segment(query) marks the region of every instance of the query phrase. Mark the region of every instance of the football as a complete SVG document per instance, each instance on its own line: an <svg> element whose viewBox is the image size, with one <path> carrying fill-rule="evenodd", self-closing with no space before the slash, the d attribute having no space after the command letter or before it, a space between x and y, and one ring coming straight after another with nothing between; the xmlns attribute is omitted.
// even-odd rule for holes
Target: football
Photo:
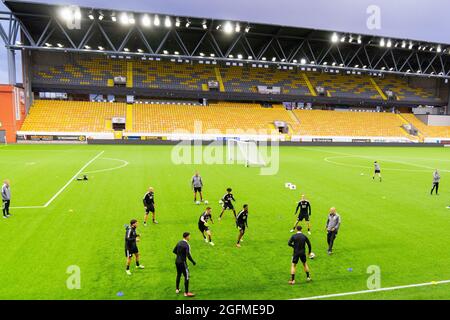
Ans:
<svg viewBox="0 0 450 320"><path fill-rule="evenodd" d="M315 255L312 251L309 256L310 259L314 259L315 257Z"/></svg>
<svg viewBox="0 0 450 320"><path fill-rule="evenodd" d="M206 200L203 202L207 205L209 202Z"/></svg>
<svg viewBox="0 0 450 320"><path fill-rule="evenodd" d="M200 201L196 201L196 204L199 205L200 205Z"/></svg>

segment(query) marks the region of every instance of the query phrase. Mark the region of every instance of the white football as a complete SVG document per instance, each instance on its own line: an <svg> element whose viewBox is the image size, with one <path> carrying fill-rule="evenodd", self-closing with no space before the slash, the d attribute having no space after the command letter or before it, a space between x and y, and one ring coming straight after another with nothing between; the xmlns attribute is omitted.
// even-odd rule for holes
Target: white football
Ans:
<svg viewBox="0 0 450 320"><path fill-rule="evenodd" d="M288 188L290 188L292 184L293 183L285 183L285 187Z"/></svg>
<svg viewBox="0 0 450 320"><path fill-rule="evenodd" d="M223 203L223 201L221 200L219 200L219 204L222 205Z"/></svg>
<svg viewBox="0 0 450 320"><path fill-rule="evenodd" d="M203 202L207 205L209 202L206 200Z"/></svg>
<svg viewBox="0 0 450 320"><path fill-rule="evenodd" d="M310 255L309 254L310 259L314 259L315 257L315 255L312 251Z"/></svg>
<svg viewBox="0 0 450 320"><path fill-rule="evenodd" d="M293 183L290 187L291 190L296 190L296 185L293 185Z"/></svg>
<svg viewBox="0 0 450 320"><path fill-rule="evenodd" d="M200 201L196 201L196 204L199 205L200 205Z"/></svg>

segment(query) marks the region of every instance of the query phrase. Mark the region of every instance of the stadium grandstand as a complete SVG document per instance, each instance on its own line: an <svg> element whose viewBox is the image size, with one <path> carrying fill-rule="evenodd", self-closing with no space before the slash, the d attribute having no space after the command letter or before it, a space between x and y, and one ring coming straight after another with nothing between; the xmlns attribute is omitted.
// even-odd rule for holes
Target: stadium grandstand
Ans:
<svg viewBox="0 0 450 320"><path fill-rule="evenodd" d="M150 13L126 12L120 13L112 10L11 1L4 1L13 15L2 14L2 20L9 23L11 32L1 32L9 53L10 83L15 86L15 52L21 51L24 80L20 87L26 116L8 137L9 141L21 141L48 136L78 136L82 141L96 139L180 139L177 130L185 133L184 138L198 137L198 122L202 123L202 130L214 131L213 138L234 137L242 129L257 131L260 136L285 141L335 141L350 142L356 140L387 142L440 142L450 139L449 84L450 59L448 48L441 44L392 39L385 46L383 38L293 27L268 25L239 21L222 21L194 17L160 16Z"/></svg>

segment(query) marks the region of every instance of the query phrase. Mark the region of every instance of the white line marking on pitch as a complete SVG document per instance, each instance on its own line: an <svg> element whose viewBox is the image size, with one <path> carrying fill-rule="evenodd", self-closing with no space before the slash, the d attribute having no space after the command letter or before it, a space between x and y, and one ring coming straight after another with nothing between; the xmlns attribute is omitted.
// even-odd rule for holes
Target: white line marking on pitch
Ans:
<svg viewBox="0 0 450 320"><path fill-rule="evenodd" d="M100 157L104 152L105 151L102 151L99 153L93 158L84 165L67 183L59 190L57 192L47 203L42 206L31 206L15 207L11 207L11 209L28 209L45 208L47 207L62 193L70 184L74 180L80 175L83 170L87 168L90 164Z"/></svg>
<svg viewBox="0 0 450 320"><path fill-rule="evenodd" d="M419 284L415 284L399 286L390 287L375 289L371 289L359 291L332 294L315 296L295 299L290 299L293 300L310 300L325 299L329 298L346 296L371 293L377 292L390 291L404 289L409 288L429 286L434 285L445 284L450 283L450 280L444 280L442 281L436 281L423 283Z"/></svg>
<svg viewBox="0 0 450 320"><path fill-rule="evenodd" d="M121 162L122 162L122 165L116 167L104 169L97 170L91 171L82 172L82 174L88 174L105 172L110 171L117 170L125 167L129 165L129 162L126 161L121 159L107 158L102 158L100 159L111 160Z"/></svg>

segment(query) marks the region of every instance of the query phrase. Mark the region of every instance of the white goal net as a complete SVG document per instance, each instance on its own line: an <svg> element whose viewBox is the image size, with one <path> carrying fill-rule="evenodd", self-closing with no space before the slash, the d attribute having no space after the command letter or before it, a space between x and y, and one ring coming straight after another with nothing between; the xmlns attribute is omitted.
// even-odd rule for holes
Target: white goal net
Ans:
<svg viewBox="0 0 450 320"><path fill-rule="evenodd" d="M260 147L258 145L255 141L244 141L233 139L227 139L227 153L229 161L233 162L242 163L246 166L266 166L266 163L261 153Z"/></svg>

